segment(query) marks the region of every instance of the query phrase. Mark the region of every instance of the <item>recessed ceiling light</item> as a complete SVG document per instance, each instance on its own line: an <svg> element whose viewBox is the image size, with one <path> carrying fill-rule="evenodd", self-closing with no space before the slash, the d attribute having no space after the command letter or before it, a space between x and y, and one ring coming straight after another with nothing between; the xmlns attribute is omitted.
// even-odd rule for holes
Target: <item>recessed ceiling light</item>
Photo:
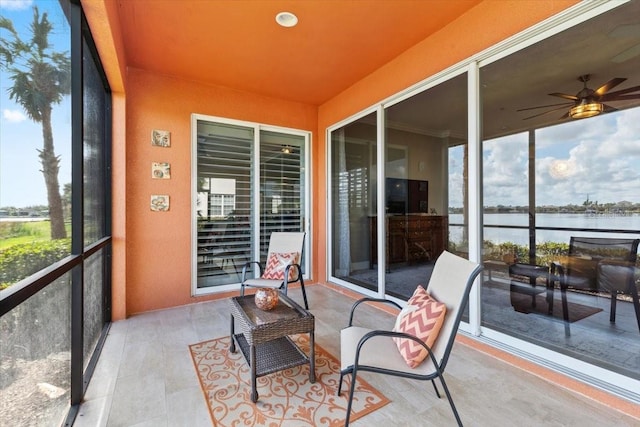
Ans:
<svg viewBox="0 0 640 427"><path fill-rule="evenodd" d="M296 15L290 12L281 12L276 15L276 22L280 25L284 27L291 27L295 26L298 22L298 19Z"/></svg>

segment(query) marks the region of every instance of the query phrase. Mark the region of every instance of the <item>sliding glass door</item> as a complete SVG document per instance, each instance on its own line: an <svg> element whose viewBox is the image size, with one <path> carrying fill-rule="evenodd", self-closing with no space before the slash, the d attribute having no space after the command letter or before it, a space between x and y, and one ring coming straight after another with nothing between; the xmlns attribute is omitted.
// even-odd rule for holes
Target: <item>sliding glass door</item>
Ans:
<svg viewBox="0 0 640 427"><path fill-rule="evenodd" d="M345 125L331 130L330 160L331 177L330 181L332 238L330 275L336 280L373 294L381 293L407 301L418 285L427 285L435 259L445 250L453 250L466 257L468 252L462 217L456 219L455 229L456 243L451 247L449 224L449 213L462 213L466 209L467 73L459 73L449 79L397 102L388 104L380 113L385 117L379 121L378 113L373 112ZM376 166L380 163L385 166L382 171Z"/></svg>
<svg viewBox="0 0 640 427"><path fill-rule="evenodd" d="M513 343L526 342L636 380L640 380L640 312L633 300L640 283L640 262L634 250L629 256L623 242L640 239L640 141L638 137L640 118L640 31L640 2L630 2L483 66L480 75L483 117L484 264L487 272L482 287L481 321L486 334ZM584 239L617 248L613 251L575 249L574 239ZM617 262L624 256L631 265L619 267L617 276L608 274L611 263ZM564 271L569 279L549 280L549 265L552 272ZM593 118L580 113L580 105L588 101ZM576 284L574 277L585 277L584 285ZM593 90L599 94L595 99L587 97Z"/></svg>
<svg viewBox="0 0 640 427"><path fill-rule="evenodd" d="M444 250L456 251L464 257L468 256L466 248L451 247L449 225L451 212L466 204L462 188L465 182L458 176L466 163L466 158L460 156L460 149L467 146L467 73L461 73L399 101L388 104L385 109L384 131L386 151L385 164L385 225L384 232L387 238L387 264L385 278L385 293L406 301L419 285L427 286L435 261Z"/></svg>
<svg viewBox="0 0 640 427"><path fill-rule="evenodd" d="M376 216L377 210L376 190L377 186L377 150L376 113L371 113L331 133L331 182L332 230L331 275L345 281L375 292L378 290L378 260Z"/></svg>
<svg viewBox="0 0 640 427"><path fill-rule="evenodd" d="M301 135L294 135L271 131L260 130L260 203L259 207L260 217L260 258L264 260L267 254L270 234L275 231L304 231L307 220L305 194L305 160L306 150L305 137Z"/></svg>
<svg viewBox="0 0 640 427"><path fill-rule="evenodd" d="M194 293L203 293L235 287L241 280L242 268L246 262L265 259L271 233L275 231L305 231L308 225L306 157L309 133L285 130L252 124L203 116L194 116L193 163L195 167L193 178L193 225L192 262Z"/></svg>

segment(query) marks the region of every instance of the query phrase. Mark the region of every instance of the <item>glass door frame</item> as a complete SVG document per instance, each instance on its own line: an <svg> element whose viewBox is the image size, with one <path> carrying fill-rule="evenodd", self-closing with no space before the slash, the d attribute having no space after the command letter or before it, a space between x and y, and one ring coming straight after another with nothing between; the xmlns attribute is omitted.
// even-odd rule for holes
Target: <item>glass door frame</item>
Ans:
<svg viewBox="0 0 640 427"><path fill-rule="evenodd" d="M331 180L334 172L334 166L331 161L332 157L332 133L347 125L374 113L376 114L376 161L378 166L376 172L377 186L375 198L382 201L385 193L384 178L381 182L381 175L384 176L385 170L384 164L386 156L383 151L378 148L384 145L384 129L382 125L384 114L382 104L378 106L364 110L353 116L341 121L326 129L327 153L326 161L327 179L327 207L326 211L327 221L327 230L333 230L334 223L333 216L334 203L331 195L334 190ZM326 276L328 281L370 297L381 298L385 296L385 285L384 280L386 268L385 246L386 240L384 226L377 225L377 264L378 286L377 292L339 278L333 275L334 265L332 253L335 240L341 236L334 236L332 231L327 232L326 257ZM376 215L379 218L384 218L384 204L377 203Z"/></svg>
<svg viewBox="0 0 640 427"><path fill-rule="evenodd" d="M260 260L260 185L261 181L260 170L260 157L261 131L275 132L290 135L304 137L304 148L302 182L304 190L300 201L305 205L302 211L303 219L303 230L306 234L304 245L302 262L304 279L308 279L311 256L311 221L310 196L311 192L310 183L311 166L310 157L311 132L302 130L244 121L194 113L191 116L191 185L190 189L191 207L190 213L191 229L190 259L191 263L191 296L199 296L239 290L240 282L208 287L198 287L197 279L198 275L197 235L198 231L197 216L198 169L197 136L197 126L199 121L205 121L242 127L253 130L253 141L254 153L251 161L255 176L252 180L251 191L255 196L250 217L255 226L252 234L253 244L252 260Z"/></svg>

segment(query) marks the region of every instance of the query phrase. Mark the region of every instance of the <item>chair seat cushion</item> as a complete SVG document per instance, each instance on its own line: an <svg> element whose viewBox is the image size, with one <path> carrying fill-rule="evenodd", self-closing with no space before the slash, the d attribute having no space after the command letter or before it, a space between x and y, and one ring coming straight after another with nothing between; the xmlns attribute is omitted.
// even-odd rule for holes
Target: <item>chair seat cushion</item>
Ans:
<svg viewBox="0 0 640 427"><path fill-rule="evenodd" d="M283 253L273 252L269 254L265 268L262 277L263 279L272 280L284 280L284 273L287 266L293 264L297 264L299 253L297 252ZM292 268L289 271L289 275L288 280L291 281L297 277L297 273L296 269Z"/></svg>
<svg viewBox="0 0 640 427"><path fill-rule="evenodd" d="M283 284L283 280L270 280L259 278L254 278L250 279L246 279L244 282L244 286L256 287L260 288L261 287L280 288Z"/></svg>
<svg viewBox="0 0 640 427"><path fill-rule="evenodd" d="M385 336L377 336L368 340L363 346L361 350L359 362L359 367L363 367L370 366L398 372L402 372L420 375L431 375L435 373L435 369L433 364L430 359L426 360L416 368L410 368L398 350L391 337ZM356 326L352 326L341 330L341 370L346 369L354 364L356 350L358 343L363 336L373 330Z"/></svg>
<svg viewBox="0 0 640 427"><path fill-rule="evenodd" d="M431 349L442 327L446 313L446 305L436 300L430 296L422 286L418 286L413 296L409 299L408 304L399 314L393 331L406 333L416 337L422 341ZM399 352L409 367L414 368L418 366L428 355L427 350L417 342L410 339L393 337L393 339Z"/></svg>

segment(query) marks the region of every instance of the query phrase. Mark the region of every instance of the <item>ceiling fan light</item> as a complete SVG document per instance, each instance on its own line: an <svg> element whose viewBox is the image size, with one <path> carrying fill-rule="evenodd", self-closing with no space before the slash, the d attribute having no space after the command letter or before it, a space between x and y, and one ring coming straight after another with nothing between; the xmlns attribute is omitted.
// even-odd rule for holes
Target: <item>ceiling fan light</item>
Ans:
<svg viewBox="0 0 640 427"><path fill-rule="evenodd" d="M604 107L602 103L594 102L590 103L577 105L571 108L569 113L572 119L579 119L591 117L595 116L599 114L603 111Z"/></svg>

